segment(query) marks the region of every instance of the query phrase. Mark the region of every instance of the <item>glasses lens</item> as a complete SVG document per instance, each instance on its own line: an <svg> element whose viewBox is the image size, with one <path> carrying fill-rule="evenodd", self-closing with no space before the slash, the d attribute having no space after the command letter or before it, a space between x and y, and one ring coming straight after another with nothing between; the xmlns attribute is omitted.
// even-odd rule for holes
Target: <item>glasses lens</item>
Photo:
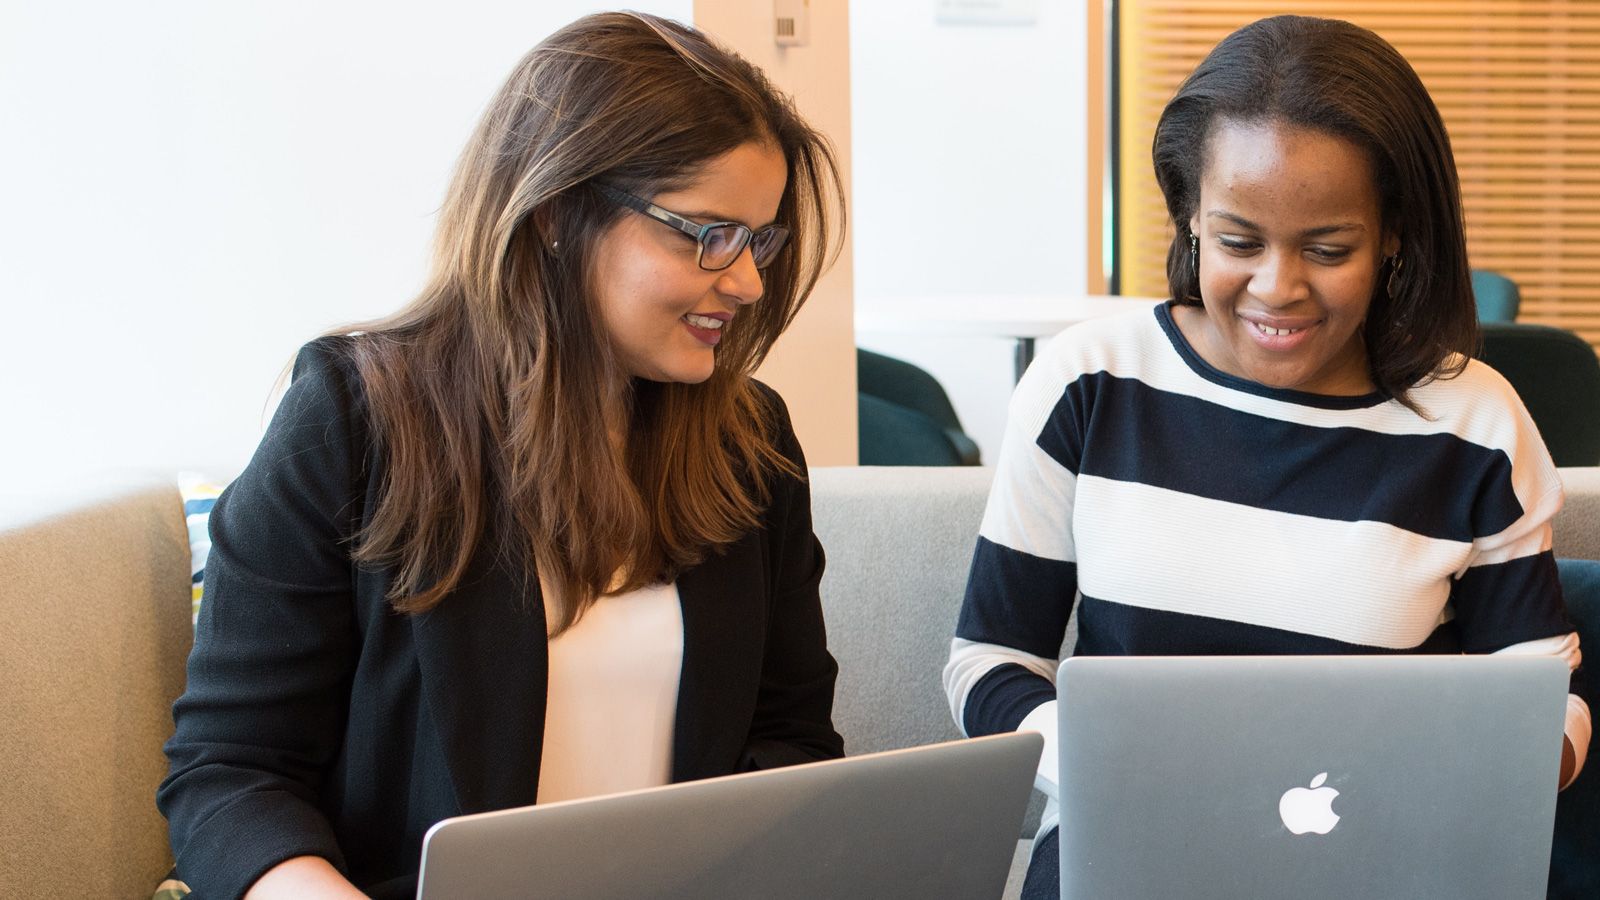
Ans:
<svg viewBox="0 0 1600 900"><path fill-rule="evenodd" d="M751 247L753 259L757 268L764 268L771 263L785 244L789 233L787 227L776 225L772 225L756 233L751 240Z"/></svg>
<svg viewBox="0 0 1600 900"><path fill-rule="evenodd" d="M700 266L709 270L719 270L731 265L749 242L751 235L749 229L740 225L730 224L711 228L704 235L701 242Z"/></svg>

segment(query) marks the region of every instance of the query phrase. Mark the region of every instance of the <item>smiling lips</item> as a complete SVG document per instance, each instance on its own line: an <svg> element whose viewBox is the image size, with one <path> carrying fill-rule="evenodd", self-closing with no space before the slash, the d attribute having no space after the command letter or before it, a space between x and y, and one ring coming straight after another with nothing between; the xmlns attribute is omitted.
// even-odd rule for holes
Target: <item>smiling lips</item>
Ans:
<svg viewBox="0 0 1600 900"><path fill-rule="evenodd" d="M710 346L714 346L722 339L722 330L732 317L728 314L699 314L691 313L681 317L686 327L695 338Z"/></svg>
<svg viewBox="0 0 1600 900"><path fill-rule="evenodd" d="M1319 320L1311 319L1281 320L1274 323L1240 316L1247 326L1247 330L1258 346L1271 351L1287 351L1298 347L1309 335L1311 328L1317 324Z"/></svg>

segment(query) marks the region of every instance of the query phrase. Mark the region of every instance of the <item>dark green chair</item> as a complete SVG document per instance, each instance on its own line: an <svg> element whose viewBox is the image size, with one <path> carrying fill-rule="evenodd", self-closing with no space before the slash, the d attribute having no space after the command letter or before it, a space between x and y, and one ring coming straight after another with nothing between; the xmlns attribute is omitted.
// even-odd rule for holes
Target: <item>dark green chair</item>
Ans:
<svg viewBox="0 0 1600 900"><path fill-rule="evenodd" d="M963 431L954 409L941 385L932 375L911 363L858 348L858 432L860 464L887 466L947 466L979 464L979 447Z"/></svg>
<svg viewBox="0 0 1600 900"><path fill-rule="evenodd" d="M1554 829L1548 900L1593 900L1600 897L1600 748L1592 736L1586 766L1575 782L1558 796ZM1580 671L1580 692L1584 691L1592 713L1600 715L1600 696L1596 692L1600 664L1588 660L1600 661L1600 561L1564 559L1558 561L1562 587L1570 617L1579 635L1580 648L1588 650L1586 664Z"/></svg>
<svg viewBox="0 0 1600 900"><path fill-rule="evenodd" d="M1493 270L1473 269L1471 273L1471 282L1480 322L1514 322L1520 307L1520 291L1516 283L1507 277Z"/></svg>
<svg viewBox="0 0 1600 900"><path fill-rule="evenodd" d="M1600 363L1593 348L1574 332L1548 326L1523 323L1487 323L1482 326L1483 345L1479 357L1507 378L1526 406L1558 466L1592 466L1600 463Z"/></svg>

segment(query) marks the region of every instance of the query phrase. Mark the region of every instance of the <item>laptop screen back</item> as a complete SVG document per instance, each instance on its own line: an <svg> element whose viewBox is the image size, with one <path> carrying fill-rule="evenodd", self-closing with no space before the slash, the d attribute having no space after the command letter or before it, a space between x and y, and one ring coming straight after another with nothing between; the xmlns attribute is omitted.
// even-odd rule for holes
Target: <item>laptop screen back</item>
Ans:
<svg viewBox="0 0 1600 900"><path fill-rule="evenodd" d="M1350 897L1543 898L1547 878L1568 673L1562 660L1542 657L1440 656L1303 657L1070 658L1059 672L1062 888L1065 897Z"/></svg>
<svg viewBox="0 0 1600 900"><path fill-rule="evenodd" d="M419 900L518 898L796 898L964 898L1000 895L1012 861L1043 742L1036 732L946 743L609 796L450 819L433 826L424 842Z"/></svg>

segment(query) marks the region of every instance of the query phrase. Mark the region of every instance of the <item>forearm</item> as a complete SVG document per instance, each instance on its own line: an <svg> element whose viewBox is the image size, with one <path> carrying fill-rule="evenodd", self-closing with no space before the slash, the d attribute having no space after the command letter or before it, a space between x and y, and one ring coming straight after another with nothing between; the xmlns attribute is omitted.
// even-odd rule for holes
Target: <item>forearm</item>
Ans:
<svg viewBox="0 0 1600 900"><path fill-rule="evenodd" d="M1568 697L1560 771L1558 783L1559 789L1565 790L1581 772L1585 765L1593 724L1589 707L1580 696L1571 693Z"/></svg>
<svg viewBox="0 0 1600 900"><path fill-rule="evenodd" d="M340 874L328 860L314 856L301 856L284 861L271 869L251 886L245 896L245 900L294 900L298 898L315 898L319 900L364 900L365 895Z"/></svg>
<svg viewBox="0 0 1600 900"><path fill-rule="evenodd" d="M1054 675L1057 661L1002 645L972 641L957 637L951 641L951 653L943 671L942 681L955 723L966 736L973 737L1017 730L1021 721L1040 706L1055 698Z"/></svg>
<svg viewBox="0 0 1600 900"><path fill-rule="evenodd" d="M1055 662L1007 647L973 642L954 638L950 658L944 669L943 681L955 721L965 735L972 736L1027 729L1042 734L1046 741L1035 780L1035 787L1052 799L1058 798L1057 721L1053 676Z"/></svg>
<svg viewBox="0 0 1600 900"><path fill-rule="evenodd" d="M769 532L769 564L779 577L771 601L756 708L741 768L769 768L843 757L844 742L831 719L839 665L828 649L826 622L822 610L820 588L826 557L814 531L805 458L779 396L761 387L777 409L777 445L783 455L803 474L799 477L780 475L774 483Z"/></svg>
<svg viewBox="0 0 1600 900"><path fill-rule="evenodd" d="M820 603L812 580L807 580L802 590L777 598L768 635L757 701L741 768L762 769L843 757L843 740L831 721L838 666L828 649Z"/></svg>
<svg viewBox="0 0 1600 900"><path fill-rule="evenodd" d="M1583 769L1593 727L1591 711L1587 703L1577 692L1568 694L1563 726L1563 740L1558 787L1564 790ZM1570 670L1576 672L1582 663L1582 654L1577 632L1519 643L1496 650L1497 654L1518 655L1548 655L1563 659Z"/></svg>
<svg viewBox="0 0 1600 900"><path fill-rule="evenodd" d="M1044 746L1036 773L1035 788L1052 800L1059 800L1060 793L1058 735L1058 701L1052 700L1044 703L1023 719L1017 730L1038 732L1044 739Z"/></svg>

